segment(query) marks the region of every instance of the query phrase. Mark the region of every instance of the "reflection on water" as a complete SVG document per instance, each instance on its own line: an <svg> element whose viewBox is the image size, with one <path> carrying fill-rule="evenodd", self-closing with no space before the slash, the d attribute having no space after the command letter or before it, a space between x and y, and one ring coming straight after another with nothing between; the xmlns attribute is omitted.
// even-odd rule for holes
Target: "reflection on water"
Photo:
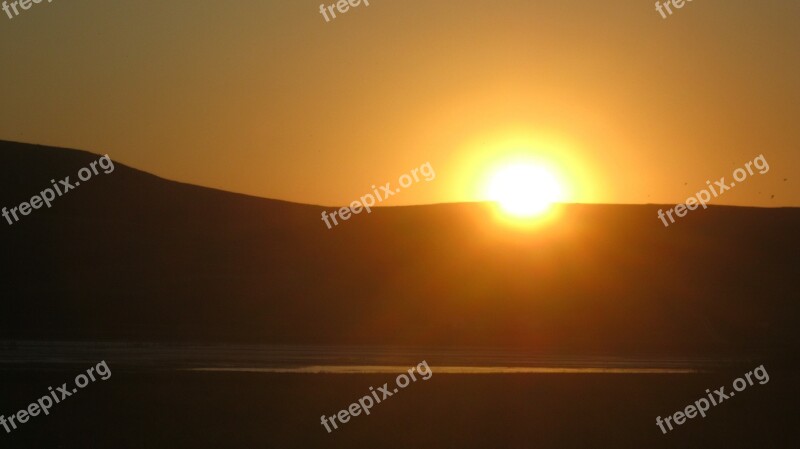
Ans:
<svg viewBox="0 0 800 449"><path fill-rule="evenodd" d="M691 373L739 364L750 358L729 359L708 357L669 357L649 354L643 355L550 354L528 350L501 348L423 348L363 346L244 345L105 342L70 342L0 341L0 369L34 369L91 363L103 360L117 368L146 369L196 369L219 371L247 371L269 373L387 373L402 372L424 359L440 373Z"/></svg>
<svg viewBox="0 0 800 449"><path fill-rule="evenodd" d="M473 366L437 366L431 369L437 374L520 374L541 373L562 374L566 373L597 374L683 374L701 372L696 369L660 368L604 368L530 367L495 367ZM225 372L287 373L316 374L395 374L407 372L408 367L404 366L330 366L313 366L293 368L192 368L191 371Z"/></svg>

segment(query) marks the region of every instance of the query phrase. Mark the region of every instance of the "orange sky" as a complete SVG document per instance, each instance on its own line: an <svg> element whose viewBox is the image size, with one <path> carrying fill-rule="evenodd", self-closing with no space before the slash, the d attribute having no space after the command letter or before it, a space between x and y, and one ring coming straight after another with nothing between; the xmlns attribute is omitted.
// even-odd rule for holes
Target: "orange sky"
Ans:
<svg viewBox="0 0 800 449"><path fill-rule="evenodd" d="M694 1L665 21L654 9L653 2L436 0L372 0L327 24L319 13L319 2L171 0L164 2L109 2L90 1L41 3L11 20L0 12L0 138L107 152L113 159L171 179L267 197L327 205L344 204L428 161L436 170L436 181L417 185L392 198L392 205L477 200L477 180L494 161L520 151L558 161L574 193L573 201L614 203L679 202L762 153L772 169L727 192L716 204L800 207L800 129L795 122L800 115L800 3L794 0L731 2Z"/></svg>

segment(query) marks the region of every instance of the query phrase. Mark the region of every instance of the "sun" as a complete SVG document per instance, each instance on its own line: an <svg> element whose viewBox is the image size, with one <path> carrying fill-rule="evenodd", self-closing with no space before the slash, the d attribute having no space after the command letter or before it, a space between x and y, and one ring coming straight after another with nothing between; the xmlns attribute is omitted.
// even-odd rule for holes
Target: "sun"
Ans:
<svg viewBox="0 0 800 449"><path fill-rule="evenodd" d="M552 171L540 165L524 162L518 162L503 166L490 175L486 195L487 199L496 202L506 214L519 218L529 218L538 216L547 212L553 204L563 200L563 190L561 184Z"/></svg>

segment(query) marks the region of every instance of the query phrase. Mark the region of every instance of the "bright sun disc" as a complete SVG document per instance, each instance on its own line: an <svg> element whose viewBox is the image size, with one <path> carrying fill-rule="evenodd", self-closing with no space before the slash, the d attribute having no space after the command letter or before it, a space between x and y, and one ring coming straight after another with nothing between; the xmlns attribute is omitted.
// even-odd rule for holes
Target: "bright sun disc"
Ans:
<svg viewBox="0 0 800 449"><path fill-rule="evenodd" d="M559 182L552 173L540 166L520 163L504 167L499 170L491 177L488 187L487 195L489 200L497 202L501 209L510 215L522 218L531 217L542 214L548 210L554 202L562 200L562 190Z"/></svg>

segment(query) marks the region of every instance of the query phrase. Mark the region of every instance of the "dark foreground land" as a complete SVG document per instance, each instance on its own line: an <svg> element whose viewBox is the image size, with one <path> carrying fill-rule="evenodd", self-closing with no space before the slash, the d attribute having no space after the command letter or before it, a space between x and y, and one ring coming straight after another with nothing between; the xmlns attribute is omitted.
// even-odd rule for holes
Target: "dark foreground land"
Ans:
<svg viewBox="0 0 800 449"><path fill-rule="evenodd" d="M323 207L250 197L164 180L118 163L113 173L95 177L53 204L0 229L4 257L0 320L0 414L10 416L101 360L108 361L113 377L94 383L8 434L0 427L0 448L449 448L793 448L800 448L797 402L800 391L800 297L797 293L800 208L746 208L715 206L696 211L667 229L656 218L660 205L563 205L556 224L530 233L499 229L486 205L460 204L381 208L330 231L319 221ZM257 362L350 364L385 363L379 349L364 355L350 349L364 346L420 348L434 372L455 354L477 366L506 366L515 351L535 351L539 359L611 357L610 364L637 358L726 361L760 360L740 369L719 368L699 374L435 374L429 381L418 381L329 435L320 424L320 415L331 416L396 376L385 374L285 374L178 371L185 366L274 366ZM0 141L0 205L17 205L99 158L91 153ZM664 436L656 425L656 417L671 415L733 380L764 363L771 380L765 385L756 384ZM432 348L479 347L507 348L510 354L435 353ZM321 345L335 350L307 350Z"/></svg>
<svg viewBox="0 0 800 449"><path fill-rule="evenodd" d="M705 390L729 385L748 370L694 374L572 374L434 375L427 381L418 381L372 409L371 416L360 415L329 435L319 423L320 414L331 415L385 382L393 383L393 374L352 375L233 373L170 371L115 371L108 381L94 383L52 408L49 416L38 416L10 434L0 433L0 448L335 448L657 448L800 448L797 406L799 372L766 369L771 377L767 385L756 384L710 410L706 419L696 417L664 436L655 424L655 418L676 412L703 396ZM0 412L7 416L47 393L47 387L73 381L75 370L27 372L0 371Z"/></svg>
<svg viewBox="0 0 800 449"><path fill-rule="evenodd" d="M53 207L36 210L17 224L0 226L4 254L0 340L225 342L234 344L367 345L443 347L486 346L546 349L554 353L598 353L622 356L640 352L719 357L763 354L800 367L798 268L800 264L800 208L748 208L715 206L696 211L665 229L656 212L675 205L565 205L555 223L532 232L515 232L498 224L484 204L459 204L380 208L329 231L319 218L323 207L256 198L168 181L117 163L113 173L97 176L57 200ZM100 157L86 152L0 141L0 206L17 205L51 185L50 179L72 175Z"/></svg>

